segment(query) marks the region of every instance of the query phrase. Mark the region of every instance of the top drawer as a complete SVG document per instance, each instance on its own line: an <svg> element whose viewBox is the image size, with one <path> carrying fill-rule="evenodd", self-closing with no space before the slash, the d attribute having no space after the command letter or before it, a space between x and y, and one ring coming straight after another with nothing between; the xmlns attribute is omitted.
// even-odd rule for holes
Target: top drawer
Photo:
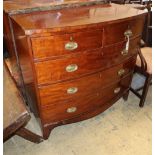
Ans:
<svg viewBox="0 0 155 155"><path fill-rule="evenodd" d="M135 37L141 35L143 28L144 23L144 19L143 18L139 18L137 19L126 21L120 22L112 24L108 24L108 25L104 27L104 42L103 40L104 46L120 42L126 40L126 38L125 33L126 33L130 32L131 36L129 37Z"/></svg>
<svg viewBox="0 0 155 155"><path fill-rule="evenodd" d="M52 36L45 37L31 38L32 44L34 60L35 59L50 57L63 55L77 52L81 51L90 50L94 49L99 48L102 46L102 40L103 30L96 30L94 31L73 33L71 34L60 35Z"/></svg>

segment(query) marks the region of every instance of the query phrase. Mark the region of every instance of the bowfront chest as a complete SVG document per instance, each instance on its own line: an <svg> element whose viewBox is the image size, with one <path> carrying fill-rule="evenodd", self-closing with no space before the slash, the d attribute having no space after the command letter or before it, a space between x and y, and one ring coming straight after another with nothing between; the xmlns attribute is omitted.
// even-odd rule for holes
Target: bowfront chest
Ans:
<svg viewBox="0 0 155 155"><path fill-rule="evenodd" d="M44 138L47 139L52 129L57 126L64 124L76 122L90 118L106 110L120 98L123 97L126 101L128 94L138 50L146 13L143 11L134 9L120 5L112 4L98 4L96 5L84 6L73 8L67 8L59 10L37 11L29 13L14 14L8 15L7 10L5 13L5 23L9 23L11 30L8 28L5 32L6 41L15 51L10 52L12 56L10 57L11 67L11 71L15 78L19 75L22 82L16 81L20 84L23 83L21 88L25 94L26 99L35 115L39 118L43 133ZM9 33L13 35L9 38Z"/></svg>

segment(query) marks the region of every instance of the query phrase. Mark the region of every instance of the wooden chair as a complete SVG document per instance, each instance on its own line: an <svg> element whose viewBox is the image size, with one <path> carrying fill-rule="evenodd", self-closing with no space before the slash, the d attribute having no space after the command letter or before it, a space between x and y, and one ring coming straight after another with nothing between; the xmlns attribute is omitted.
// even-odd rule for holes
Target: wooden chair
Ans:
<svg viewBox="0 0 155 155"><path fill-rule="evenodd" d="M138 73L143 74L141 75L145 76L145 81L143 86L135 89L132 86L130 89L136 96L140 98L140 101L139 106L142 107L144 106L144 104L148 90L150 84L152 79L152 48L148 47L144 47L138 50L138 55L136 64L135 68L135 72ZM142 94L139 93L140 90L142 90Z"/></svg>
<svg viewBox="0 0 155 155"><path fill-rule="evenodd" d="M6 65L7 64L4 64L3 69L3 76L4 80L3 85L4 90L3 101L3 140L4 142L14 135L17 135L24 138L25 139L35 143L39 143L43 141L43 139L41 136L37 135L29 130L25 128L25 126L31 118L29 113L24 103L23 104L23 99L12 78Z"/></svg>

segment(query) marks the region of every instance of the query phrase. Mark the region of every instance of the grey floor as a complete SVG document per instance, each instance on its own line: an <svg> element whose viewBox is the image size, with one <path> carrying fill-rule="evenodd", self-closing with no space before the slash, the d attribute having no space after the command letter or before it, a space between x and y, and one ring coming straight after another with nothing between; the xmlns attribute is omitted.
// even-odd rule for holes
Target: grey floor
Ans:
<svg viewBox="0 0 155 155"><path fill-rule="evenodd" d="M151 155L152 137L152 119L151 121L152 113L152 103L151 98L152 90L150 86L149 90L144 108L139 108L138 105L139 99L130 92L129 99L126 103L121 99L110 108L103 113L91 119L77 123L61 126L54 129L50 135L49 139L39 144L34 144L19 137L15 136L6 142L4 144L4 155ZM33 116L27 127L36 132L40 134L40 129Z"/></svg>

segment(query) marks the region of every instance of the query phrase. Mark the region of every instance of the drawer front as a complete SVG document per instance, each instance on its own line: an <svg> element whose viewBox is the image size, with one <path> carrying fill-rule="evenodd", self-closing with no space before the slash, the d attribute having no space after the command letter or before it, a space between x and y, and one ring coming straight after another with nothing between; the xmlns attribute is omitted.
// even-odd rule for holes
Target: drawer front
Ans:
<svg viewBox="0 0 155 155"><path fill-rule="evenodd" d="M63 55L67 54L74 53L81 51L96 49L102 47L102 40L103 30L94 30L96 31L86 32L81 32L69 34L54 36L47 37L31 38L33 51L33 55L35 59L50 57Z"/></svg>
<svg viewBox="0 0 155 155"><path fill-rule="evenodd" d="M71 100L73 100L73 98L79 98L84 97L92 93L93 93L97 92L105 87L106 87L115 81L117 81L124 77L128 74L133 71L136 60L136 57L135 57L124 63L113 67L104 71L91 75L85 77L70 81L60 83L56 84L53 84L49 86L40 87L39 89L41 104L41 106L45 106L53 104L60 102L67 102Z"/></svg>
<svg viewBox="0 0 155 155"><path fill-rule="evenodd" d="M98 106L100 106L106 104L119 95L122 95L124 91L126 91L128 88L131 81L131 77L132 77L131 75L126 77L125 78L118 82L113 84L110 86L103 89L98 92L94 93L88 95L83 98L75 98L71 100L69 100L65 102L57 103L47 106L41 108L41 113L43 122L46 124L46 123L55 122L63 120L72 118L89 111L93 110Z"/></svg>
<svg viewBox="0 0 155 155"><path fill-rule="evenodd" d="M82 54L79 53L74 55L75 56L67 57L60 59L46 61L35 63L35 65L37 77L38 84L48 84L64 80L67 80L75 78L86 74L95 72L97 70L101 69L102 65L104 60L102 54L102 49L98 50L96 50L92 52L86 52Z"/></svg>
<svg viewBox="0 0 155 155"><path fill-rule="evenodd" d="M121 52L122 48L120 51L116 49L117 50L113 51L108 49L104 50L102 49L96 50L92 52L84 52L82 55L79 53L75 55L70 57L66 57L61 59L45 61L41 62L35 63L35 67L37 76L37 81L39 85L44 84L46 84L55 83L59 81L68 80L80 77L81 76L93 73L112 66L113 65L120 63L129 57L121 54ZM135 53L138 51L133 50L133 53Z"/></svg>
<svg viewBox="0 0 155 155"><path fill-rule="evenodd" d="M119 23L110 24L104 27L104 45L108 45L120 42L121 41L122 41L126 40L125 33L128 32L132 32L132 36L131 34L130 38L140 35L141 35L143 28L144 22L144 18L140 18L136 19L128 21L119 22Z"/></svg>
<svg viewBox="0 0 155 155"><path fill-rule="evenodd" d="M126 50L126 41L123 41L119 43L108 46L105 46L103 52L104 57L108 60L110 60L109 62L112 64L114 64L124 60L132 56L133 55L137 54L138 50L137 50L139 46L140 42L140 38L138 36L137 38L131 39L129 42L129 48L130 49Z"/></svg>

